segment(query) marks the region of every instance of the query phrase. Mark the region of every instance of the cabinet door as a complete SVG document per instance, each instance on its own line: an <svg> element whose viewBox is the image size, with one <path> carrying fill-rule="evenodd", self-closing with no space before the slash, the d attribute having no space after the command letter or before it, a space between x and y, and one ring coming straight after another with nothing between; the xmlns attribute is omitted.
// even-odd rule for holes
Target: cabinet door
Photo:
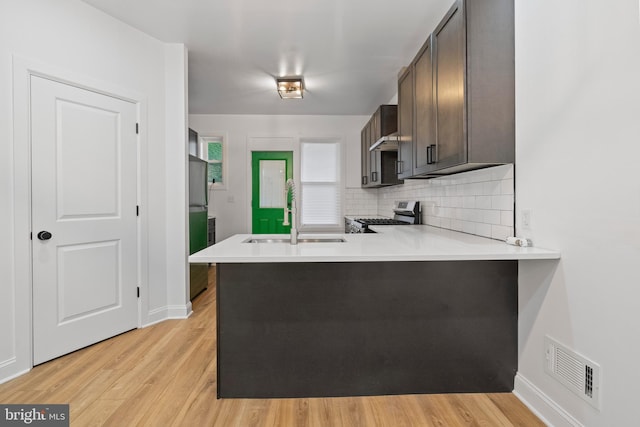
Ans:
<svg viewBox="0 0 640 427"><path fill-rule="evenodd" d="M436 29L433 35L433 45L435 58L436 100L437 114L436 118L437 134L437 147L434 154L435 170L441 169L467 162L466 119L465 96L465 33L463 1L458 0Z"/></svg>
<svg viewBox="0 0 640 427"><path fill-rule="evenodd" d="M436 143L436 113L434 99L434 85L432 59L431 39L429 38L416 57L414 61L415 105L414 165L413 163L414 174L423 174L435 169L436 152L437 148Z"/></svg>
<svg viewBox="0 0 640 427"><path fill-rule="evenodd" d="M397 110L397 105L382 105L379 109L379 114L378 114L380 126L379 125L380 131L379 135L384 136L396 133L398 129Z"/></svg>
<svg viewBox="0 0 640 427"><path fill-rule="evenodd" d="M410 178L413 174L412 166L413 150L413 126L414 102L413 89L414 85L413 76L413 69L411 66L400 76L398 84L398 132L399 136L398 151L398 179Z"/></svg>
<svg viewBox="0 0 640 427"><path fill-rule="evenodd" d="M369 180L373 186L377 186L381 184L380 179L380 153L377 149L373 151L369 151L370 161L370 171ZM372 117L369 123L369 147L375 143L380 137L380 110L378 110Z"/></svg>
<svg viewBox="0 0 640 427"><path fill-rule="evenodd" d="M369 154L369 126L368 124L361 130L361 187L369 187L369 163L370 159Z"/></svg>

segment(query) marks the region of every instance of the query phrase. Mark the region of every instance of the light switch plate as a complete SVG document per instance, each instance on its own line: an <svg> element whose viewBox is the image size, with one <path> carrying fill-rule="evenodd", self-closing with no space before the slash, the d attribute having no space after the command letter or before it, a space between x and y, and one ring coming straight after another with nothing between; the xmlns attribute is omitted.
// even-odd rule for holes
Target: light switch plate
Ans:
<svg viewBox="0 0 640 427"><path fill-rule="evenodd" d="M526 209L521 211L521 224L523 229L526 230L531 230L532 212L530 209Z"/></svg>

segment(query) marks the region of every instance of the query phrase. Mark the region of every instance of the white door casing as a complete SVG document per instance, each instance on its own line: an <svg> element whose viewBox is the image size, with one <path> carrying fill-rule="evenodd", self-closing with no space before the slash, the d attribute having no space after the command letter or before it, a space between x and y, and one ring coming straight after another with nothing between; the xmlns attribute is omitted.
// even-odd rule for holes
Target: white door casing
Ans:
<svg viewBox="0 0 640 427"><path fill-rule="evenodd" d="M38 364L137 327L138 308L137 299L137 167L136 104L106 95L36 76L31 76L32 209L33 317L33 362ZM39 240L39 231L51 232L50 240Z"/></svg>

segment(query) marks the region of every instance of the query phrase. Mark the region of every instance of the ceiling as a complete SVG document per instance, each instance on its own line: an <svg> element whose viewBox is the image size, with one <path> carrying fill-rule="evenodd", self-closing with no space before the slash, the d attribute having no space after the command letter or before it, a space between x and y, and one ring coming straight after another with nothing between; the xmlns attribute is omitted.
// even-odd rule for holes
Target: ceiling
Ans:
<svg viewBox="0 0 640 427"><path fill-rule="evenodd" d="M184 43L189 50L189 113L194 114L276 114L371 115L379 104L387 103L396 93L397 74L413 57L454 0L149 0L82 0L87 3L164 42ZM303 100L281 100L276 91L275 77L303 75L306 88Z"/></svg>

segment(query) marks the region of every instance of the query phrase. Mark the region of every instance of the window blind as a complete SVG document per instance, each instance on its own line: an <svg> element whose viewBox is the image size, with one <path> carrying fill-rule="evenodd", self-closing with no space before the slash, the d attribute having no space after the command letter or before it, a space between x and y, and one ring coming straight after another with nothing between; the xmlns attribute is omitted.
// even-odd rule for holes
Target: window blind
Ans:
<svg viewBox="0 0 640 427"><path fill-rule="evenodd" d="M301 141L301 225L311 227L316 226L326 227L331 226L340 226L342 221L340 169L340 142L332 141Z"/></svg>

